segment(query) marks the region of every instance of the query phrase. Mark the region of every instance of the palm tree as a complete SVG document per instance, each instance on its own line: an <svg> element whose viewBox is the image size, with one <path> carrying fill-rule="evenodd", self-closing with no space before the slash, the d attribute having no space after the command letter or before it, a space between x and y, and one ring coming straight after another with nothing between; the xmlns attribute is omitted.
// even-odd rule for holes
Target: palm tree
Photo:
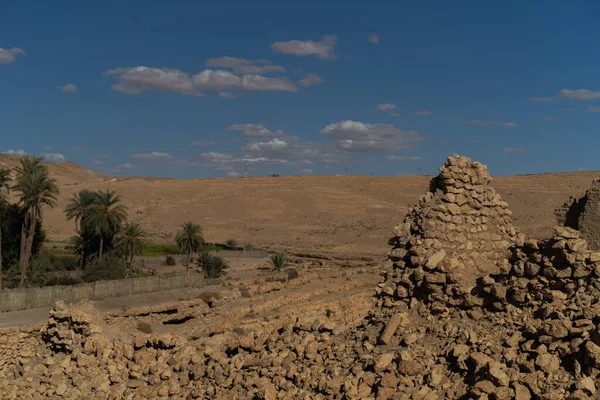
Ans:
<svg viewBox="0 0 600 400"><path fill-rule="evenodd" d="M85 188L76 194L74 194L71 200L67 205L64 211L68 221L74 219L80 231L83 231L84 224L84 220L89 211L90 206L94 203L95 197L95 193Z"/></svg>
<svg viewBox="0 0 600 400"><path fill-rule="evenodd" d="M33 159L29 157L22 157L20 166L16 168L17 174L16 184L13 188L19 195L19 204L25 212L25 220L22 226L22 234L21 247L23 251L20 255L20 285L24 284L31 257L33 241L36 231L38 220L41 224L41 212L44 205L54 207L56 203L59 190L54 179L49 178L47 167L39 162L39 159ZM26 225L28 225L28 234Z"/></svg>
<svg viewBox="0 0 600 400"><path fill-rule="evenodd" d="M43 165L41 163L43 159L39 157L33 157L28 156L20 158L20 164L15 167L16 176L16 180L20 181L31 175L36 168L43 168ZM27 233L27 228L29 225L29 213L24 209L24 221L22 225L21 233L20 252L19 251L20 259L19 264L22 268L25 253Z"/></svg>
<svg viewBox="0 0 600 400"><path fill-rule="evenodd" d="M202 229L200 225L191 222L187 222L182 225L181 229L176 236L176 242L181 253L186 254L186 266L189 267L191 254L196 253L204 243L204 239Z"/></svg>
<svg viewBox="0 0 600 400"><path fill-rule="evenodd" d="M117 249L122 253L125 258L128 268L131 268L134 256L139 255L143 252L145 244L145 233L139 224L132 222L130 223L126 223L123 228L117 239Z"/></svg>
<svg viewBox="0 0 600 400"><path fill-rule="evenodd" d="M121 198L113 191L105 190L105 192L99 191L95 193L95 198L93 202L89 207L89 214L86 218L85 225L92 227L99 236L100 245L99 250L99 261L101 261L105 239L114 237L120 230L127 217L127 206L120 204Z"/></svg>
<svg viewBox="0 0 600 400"><path fill-rule="evenodd" d="M9 182L11 181L10 175L10 171L6 169L0 169L0 206L3 206L5 201L6 201L5 197L5 193L8 193L10 190ZM0 219L0 291L2 288L2 224Z"/></svg>
<svg viewBox="0 0 600 400"><path fill-rule="evenodd" d="M75 255L79 257L79 266L82 270L85 262L86 250L86 239L83 233L77 228L75 230L76 235L69 237L67 249L71 250Z"/></svg>

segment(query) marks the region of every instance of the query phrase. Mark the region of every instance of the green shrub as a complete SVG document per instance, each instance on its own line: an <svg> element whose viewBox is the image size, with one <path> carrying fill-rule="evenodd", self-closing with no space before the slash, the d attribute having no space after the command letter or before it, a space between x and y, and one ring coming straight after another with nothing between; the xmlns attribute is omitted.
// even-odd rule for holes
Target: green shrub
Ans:
<svg viewBox="0 0 600 400"><path fill-rule="evenodd" d="M87 266L85 273L83 278L85 282L92 282L100 280L107 280L124 279L128 276L126 264L121 259L109 254L104 257L101 261L95 260Z"/></svg>
<svg viewBox="0 0 600 400"><path fill-rule="evenodd" d="M275 253L277 254L272 254L269 261L272 266L275 270L279 271L283 269L289 265L286 255L283 253Z"/></svg>
<svg viewBox="0 0 600 400"><path fill-rule="evenodd" d="M180 254L179 247L175 244L161 244L149 243L144 246L144 251L142 252L142 256L153 256L172 255L176 255Z"/></svg>
<svg viewBox="0 0 600 400"><path fill-rule="evenodd" d="M167 255L165 259L164 264L167 266L174 266L176 265L176 261L174 257L170 255Z"/></svg>
<svg viewBox="0 0 600 400"><path fill-rule="evenodd" d="M249 251L254 249L254 246L250 244L245 244L243 247L243 248L245 251Z"/></svg>
<svg viewBox="0 0 600 400"><path fill-rule="evenodd" d="M211 279L215 279L220 277L225 274L225 269L229 268L229 264L221 257L207 252L200 252L197 257L196 264L204 273L207 278Z"/></svg>
<svg viewBox="0 0 600 400"><path fill-rule="evenodd" d="M226 245L231 248L237 248L238 246L238 244L236 240L234 239L229 239L226 241Z"/></svg>
<svg viewBox="0 0 600 400"><path fill-rule="evenodd" d="M78 278L72 277L67 275L63 275L61 276L49 277L45 284L45 286L69 286L78 284L82 283L82 280Z"/></svg>
<svg viewBox="0 0 600 400"><path fill-rule="evenodd" d="M30 269L30 279L32 284L38 286L43 286L47 281L47 275L50 270L51 265L47 259L41 258L36 258L31 262Z"/></svg>

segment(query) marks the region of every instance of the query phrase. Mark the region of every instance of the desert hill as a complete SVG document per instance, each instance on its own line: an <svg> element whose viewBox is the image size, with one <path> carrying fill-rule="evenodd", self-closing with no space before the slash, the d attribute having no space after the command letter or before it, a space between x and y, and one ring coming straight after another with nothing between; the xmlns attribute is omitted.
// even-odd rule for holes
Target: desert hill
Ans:
<svg viewBox="0 0 600 400"><path fill-rule="evenodd" d="M130 218L142 224L154 242L171 242L180 223L190 220L203 225L207 241L221 241L232 238L243 244L247 243L268 248L282 248L299 252L322 252L353 255L383 255L392 229L427 188L430 178L419 176L378 177L366 176L256 177L241 179L209 179L189 180L155 179L144 177L114 178L87 170L73 163L49 163L50 174L58 181L61 192L58 208L45 211L45 224L51 240L65 240L73 233L73 224L65 219L62 210L70 197L81 189L111 189L120 194L129 209ZM516 225L529 237L549 237L554 222L553 209L564 202L570 195L582 195L595 177L600 177L600 172L576 172L504 177L495 177L492 184L510 205ZM15 157L0 156L0 165L13 166L19 160Z"/></svg>

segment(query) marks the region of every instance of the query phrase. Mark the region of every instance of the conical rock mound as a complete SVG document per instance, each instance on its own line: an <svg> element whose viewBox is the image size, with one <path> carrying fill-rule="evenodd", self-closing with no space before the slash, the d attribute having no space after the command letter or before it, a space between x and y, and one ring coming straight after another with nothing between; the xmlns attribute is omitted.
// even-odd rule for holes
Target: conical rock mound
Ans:
<svg viewBox="0 0 600 400"><path fill-rule="evenodd" d="M403 222L394 229L394 236L389 242L393 247L388 256L394 270L393 283L384 288L395 300L413 297L441 300L444 304L457 294L453 290L462 291L457 287L451 290L447 284L471 282L477 277L508 269L509 247L523 242L524 236L512 225L512 212L490 184L492 180L485 165L462 156L454 155L447 159L438 176L431 181L429 191L420 197L418 204L409 211ZM392 308L395 304L394 299L382 299L382 305Z"/></svg>

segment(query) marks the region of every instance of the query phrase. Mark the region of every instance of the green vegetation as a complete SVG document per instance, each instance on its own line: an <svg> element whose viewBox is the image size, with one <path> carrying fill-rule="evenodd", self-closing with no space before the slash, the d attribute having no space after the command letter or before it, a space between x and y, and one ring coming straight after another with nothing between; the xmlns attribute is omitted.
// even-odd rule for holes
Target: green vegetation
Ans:
<svg viewBox="0 0 600 400"><path fill-rule="evenodd" d="M202 228L200 225L191 222L187 222L182 225L181 229L176 236L176 242L181 254L186 255L186 265L189 269L191 255L197 253L202 245L205 243Z"/></svg>
<svg viewBox="0 0 600 400"><path fill-rule="evenodd" d="M117 235L116 246L119 252L124 258L127 264L128 268L131 268L134 256L139 255L143 252L145 244L145 233L140 226L141 225L131 222L133 223L126 223L120 233Z"/></svg>
<svg viewBox="0 0 600 400"><path fill-rule="evenodd" d="M3 272L2 267L3 263L2 257L2 231L1 227L4 219L4 206L6 203L6 196L10 190L10 184L11 179L9 175L11 170L4 169L0 169L0 291L2 288L2 276Z"/></svg>
<svg viewBox="0 0 600 400"><path fill-rule="evenodd" d="M229 247L233 248L237 248L238 246L238 244L236 240L234 239L229 239L226 241L226 245Z"/></svg>
<svg viewBox="0 0 600 400"><path fill-rule="evenodd" d="M222 257L212 254L208 252L200 252L198 256L196 262L196 266L204 272L205 277L211 279L215 279L220 277L225 274L225 269L229 269L229 265Z"/></svg>
<svg viewBox="0 0 600 400"><path fill-rule="evenodd" d="M144 256L155 256L174 255L179 254L179 247L175 244L157 244L149 243L144 246L144 250L141 255Z"/></svg>
<svg viewBox="0 0 600 400"><path fill-rule="evenodd" d="M280 271L289 265L289 263L285 254L283 253L277 253L271 255L269 261L274 270Z"/></svg>
<svg viewBox="0 0 600 400"><path fill-rule="evenodd" d="M33 244L38 224L42 226L42 215L41 211L43 206L54 207L56 203L59 192L58 188L54 179L49 178L47 167L41 163L42 159L34 157L22 157L20 160L20 165L15 168L16 176L16 183L13 189L18 195L18 204L25 215L21 231L20 258L19 262L20 278L20 285L24 286L27 276L33 251Z"/></svg>

